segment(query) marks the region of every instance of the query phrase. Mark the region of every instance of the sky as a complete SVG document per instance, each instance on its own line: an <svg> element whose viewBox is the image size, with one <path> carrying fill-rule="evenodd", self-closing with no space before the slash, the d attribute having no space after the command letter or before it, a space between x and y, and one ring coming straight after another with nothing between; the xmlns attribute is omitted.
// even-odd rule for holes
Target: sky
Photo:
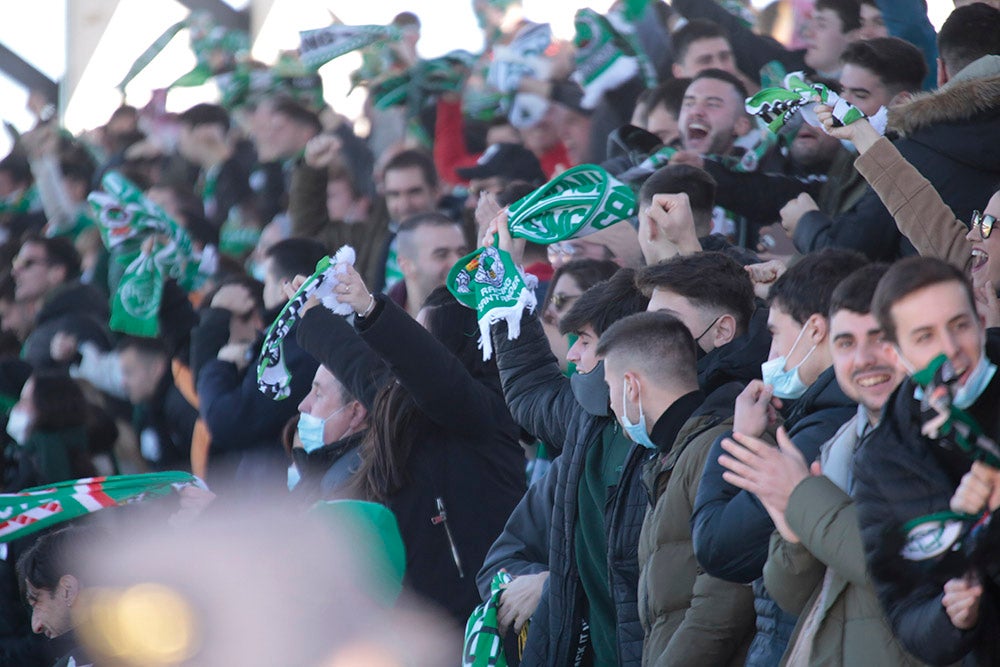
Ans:
<svg viewBox="0 0 1000 667"><path fill-rule="evenodd" d="M268 63L280 49L292 49L298 45L298 31L329 25L331 12L346 24L387 24L399 11L412 11L420 17L423 29L418 49L423 57L434 57L456 48L477 52L483 42L468 0L275 0L254 45L254 56ZM174 0L121 0L89 67L82 76L78 94L63 102L64 122L71 131L78 132L101 125L122 99L114 88L137 56L169 26L186 15L188 10ZM0 25L0 41L54 80L66 75L67 2L80 2L89 7L104 0L34 0L19 5ZM194 63L185 32L180 33L154 62L127 87L127 102L142 107L148 100L150 91L190 70ZM604 12L612 0L523 0L526 16L532 20L551 23L556 37L571 38L573 13L583 6ZM350 117L357 117L364 97L359 92L347 97L347 76L360 62L356 54L348 54L322 68L327 100L336 110ZM31 128L32 118L25 108L28 92L0 72L0 117L23 131ZM197 89L173 89L167 99L168 110L180 111L195 103L212 100L216 90L210 85ZM931 22L939 26L953 6L951 0L929 0ZM0 133L0 155L7 153L10 143L5 133ZM251 0L225 0L238 9L247 6Z"/></svg>

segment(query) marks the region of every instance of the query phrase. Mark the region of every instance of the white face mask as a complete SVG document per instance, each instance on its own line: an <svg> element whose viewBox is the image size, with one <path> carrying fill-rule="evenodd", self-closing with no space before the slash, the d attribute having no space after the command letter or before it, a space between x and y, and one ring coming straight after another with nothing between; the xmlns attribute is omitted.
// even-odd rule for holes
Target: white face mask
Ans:
<svg viewBox="0 0 1000 667"><path fill-rule="evenodd" d="M30 417L23 409L17 408L13 408L10 412L6 428L6 431L15 442L20 445L24 445L27 439L27 433L30 422Z"/></svg>

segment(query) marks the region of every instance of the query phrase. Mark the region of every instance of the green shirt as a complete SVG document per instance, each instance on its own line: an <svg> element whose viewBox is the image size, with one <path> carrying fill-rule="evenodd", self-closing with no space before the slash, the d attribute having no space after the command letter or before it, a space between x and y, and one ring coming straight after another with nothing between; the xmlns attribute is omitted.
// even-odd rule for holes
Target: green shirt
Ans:
<svg viewBox="0 0 1000 667"><path fill-rule="evenodd" d="M610 589L608 561L607 527L605 523L606 510L618 484L632 444L616 421L603 430L600 440L592 445L586 455L585 466L578 490L578 512L575 534L575 554L580 581L589 605L588 621L595 665L618 665L617 635L617 621Z"/></svg>

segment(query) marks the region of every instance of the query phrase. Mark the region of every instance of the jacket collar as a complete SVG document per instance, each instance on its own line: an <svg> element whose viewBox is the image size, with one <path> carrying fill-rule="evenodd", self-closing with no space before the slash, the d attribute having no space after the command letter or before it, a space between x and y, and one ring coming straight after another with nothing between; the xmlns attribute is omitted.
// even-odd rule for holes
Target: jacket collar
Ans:
<svg viewBox="0 0 1000 667"><path fill-rule="evenodd" d="M889 111L889 127L904 135L908 135L932 125L942 123L959 123L970 119L983 112L995 111L1000 104L1000 58L997 58L991 68L988 64L978 65L982 59L970 65L958 75L962 78L951 81L949 85L938 90L913 97L910 101L893 107ZM963 78L964 72L975 66L974 72L984 68L992 73L975 78Z"/></svg>

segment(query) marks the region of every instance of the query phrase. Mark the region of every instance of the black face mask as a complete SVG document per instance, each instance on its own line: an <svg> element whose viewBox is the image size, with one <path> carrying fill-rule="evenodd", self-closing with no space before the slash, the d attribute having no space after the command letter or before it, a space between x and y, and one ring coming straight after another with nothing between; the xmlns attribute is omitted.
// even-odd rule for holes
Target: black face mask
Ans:
<svg viewBox="0 0 1000 667"><path fill-rule="evenodd" d="M696 360L699 361L707 355L707 352L700 346L700 341L715 325L721 318L721 315L713 320L699 336L694 339L696 351Z"/></svg>
<svg viewBox="0 0 1000 667"><path fill-rule="evenodd" d="M602 359L589 373L575 373L570 377L571 386L574 396L580 405L590 414L594 416L607 416L611 413L609 408L610 400L610 393L604 377L604 363Z"/></svg>

